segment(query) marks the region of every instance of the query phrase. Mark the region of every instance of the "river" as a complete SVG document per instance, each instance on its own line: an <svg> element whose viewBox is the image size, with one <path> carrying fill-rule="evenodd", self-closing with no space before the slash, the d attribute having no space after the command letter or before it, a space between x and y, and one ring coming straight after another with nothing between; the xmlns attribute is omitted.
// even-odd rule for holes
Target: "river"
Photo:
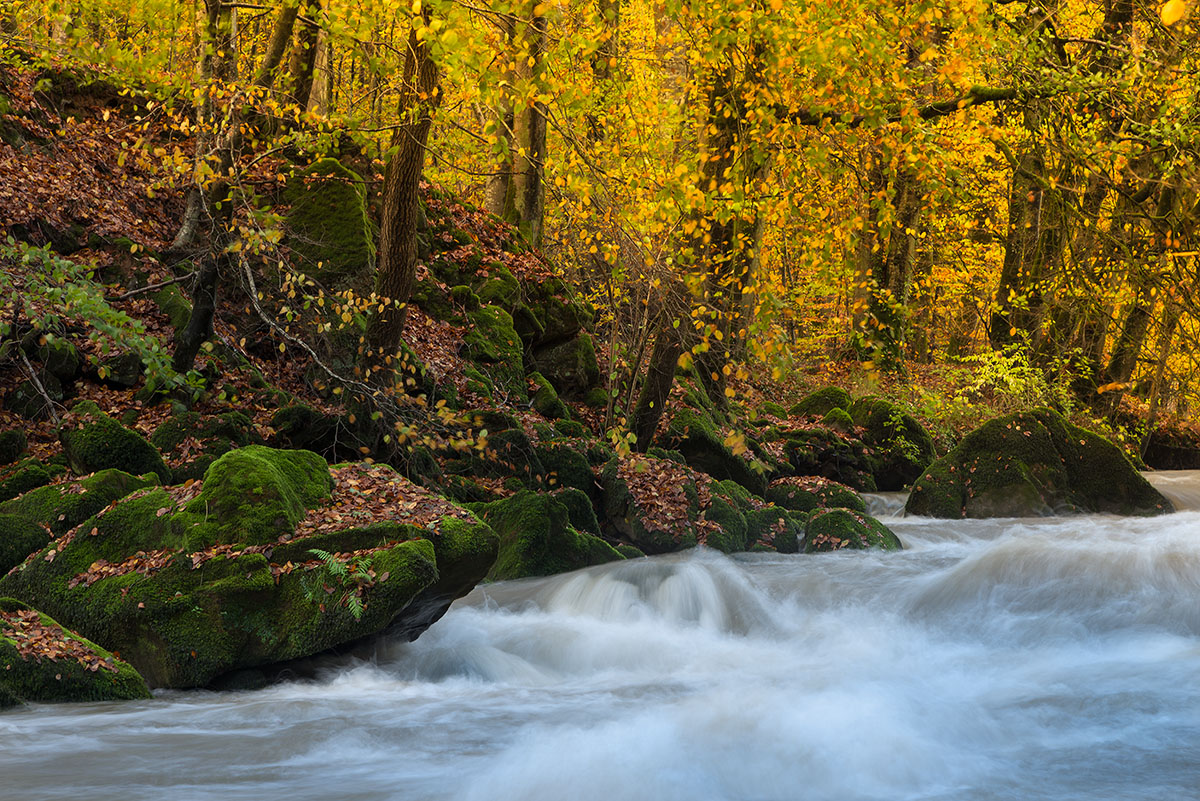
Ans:
<svg viewBox="0 0 1200 801"><path fill-rule="evenodd" d="M0 798L9 801L52 799L317 800L620 801L943 799L947 801L1200 799L1200 511L1200 472L1154 475L1153 480L1186 511L1160 518L1129 519L1101 516L1029 520L956 521L886 518L908 548L902 553L850 552L813 556L749 554L731 558L707 551L633 561L545 579L495 584L476 590L415 643L383 642L367 653L325 660L314 675L254 692L163 692L144 702L33 706L0 714ZM880 514L898 510L895 496L869 499Z"/></svg>

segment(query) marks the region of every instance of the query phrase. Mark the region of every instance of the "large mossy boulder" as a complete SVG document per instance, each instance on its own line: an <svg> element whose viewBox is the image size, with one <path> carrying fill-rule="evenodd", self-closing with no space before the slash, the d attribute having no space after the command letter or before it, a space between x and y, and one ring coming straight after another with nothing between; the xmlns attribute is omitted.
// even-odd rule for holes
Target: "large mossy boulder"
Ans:
<svg viewBox="0 0 1200 801"><path fill-rule="evenodd" d="M686 406L678 409L669 422L665 433L658 439L663 448L676 451L682 455L688 465L719 480L731 480L760 496L766 489L767 483L764 466L758 465L760 469L755 469L756 463L753 452L748 449L742 454L737 454L727 445L722 431L707 412Z"/></svg>
<svg viewBox="0 0 1200 801"><path fill-rule="evenodd" d="M375 231L367 210L365 183L360 176L333 158L325 158L314 163L289 183L283 199L292 205L285 218L289 234L288 243L294 254L299 255L302 270L319 281L335 285L355 278L371 276L375 263Z"/></svg>
<svg viewBox="0 0 1200 801"><path fill-rule="evenodd" d="M847 509L819 509L811 515L805 527L804 553L826 552L845 549L862 549L877 548L885 550L900 550L904 547L894 533L879 521L863 513Z"/></svg>
<svg viewBox="0 0 1200 801"><path fill-rule="evenodd" d="M651 457L615 457L601 469L602 501L600 508L601 525L610 539L620 540L637 548L645 554L661 554L696 546L705 538L707 531L700 523L702 516L700 490L690 470L672 461Z"/></svg>
<svg viewBox="0 0 1200 801"><path fill-rule="evenodd" d="M832 480L814 476L792 476L773 481L767 489L764 499L791 511L808 512L828 508L843 508L865 513L866 505L862 497L850 488Z"/></svg>
<svg viewBox="0 0 1200 801"><path fill-rule="evenodd" d="M48 526L15 514L0 514L0 575L4 574L23 561L31 554L42 549L52 539Z"/></svg>
<svg viewBox="0 0 1200 801"><path fill-rule="evenodd" d="M414 638L484 577L496 557L498 540L490 528L469 512L410 483L388 468L370 464L337 467L336 495L329 494L333 475L314 454L250 446L230 452L213 463L202 482L168 489L146 488L101 511L46 547L0 581L0 593L28 603L126 659L155 687L205 686L222 676L313 655L385 630Z"/></svg>
<svg viewBox="0 0 1200 801"><path fill-rule="evenodd" d="M520 338L513 327L513 318L509 313L495 306L485 305L469 315L470 328L464 339L464 355L478 367L494 385L492 393L498 390L522 399L528 394L525 385L523 358L523 346Z"/></svg>
<svg viewBox="0 0 1200 801"><path fill-rule="evenodd" d="M0 502L7 501L33 489L49 484L55 476L66 471L63 467L56 465L48 465L35 458L29 458L0 469Z"/></svg>
<svg viewBox="0 0 1200 801"><path fill-rule="evenodd" d="M908 514L944 518L1019 517L1077 513L1109 513L1125 515L1153 515L1173 511L1172 504L1142 477L1121 450L1102 436L1072 424L1052 409L1043 408L995 418L966 436L950 453L933 463L915 483L905 509Z"/></svg>
<svg viewBox="0 0 1200 801"><path fill-rule="evenodd" d="M26 433L18 428L4 431L0 431L0 466L12 464L17 461L26 450L28 445Z"/></svg>
<svg viewBox="0 0 1200 801"><path fill-rule="evenodd" d="M806 476L819 476L833 480L862 492L872 492L878 490L873 473L874 464L873 451L859 439L833 427L821 424L786 431L781 434L783 452L789 468L794 474Z"/></svg>
<svg viewBox="0 0 1200 801"><path fill-rule="evenodd" d="M802 416L823 417L833 410L838 409L849 411L853 402L851 395L843 388L830 386L814 391L792 406L788 413L795 416Z"/></svg>
<svg viewBox="0 0 1200 801"><path fill-rule="evenodd" d="M855 425L863 429L863 442L874 451L872 459L872 471L877 489L883 491L897 491L909 487L936 458L933 440L921 424L898 405L879 397L864 397L854 402L849 411Z"/></svg>
<svg viewBox="0 0 1200 801"><path fill-rule="evenodd" d="M470 506L500 536L500 551L495 563L488 575L489 581L551 575L625 558L610 545L594 534L579 530L571 523L571 509L552 495L523 490L508 498L490 503Z"/></svg>
<svg viewBox="0 0 1200 801"><path fill-rule="evenodd" d="M150 693L145 681L132 666L96 644L65 629L52 619L13 599L0 597L0 708L25 703L112 701L150 698Z"/></svg>
<svg viewBox="0 0 1200 801"><path fill-rule="evenodd" d="M535 347L532 351L531 368L540 372L553 386L559 395L572 399L583 399L590 391L598 386L601 378L593 339L588 333L582 332L567 340Z"/></svg>
<svg viewBox="0 0 1200 801"><path fill-rule="evenodd" d="M333 483L325 461L314 452L301 450L281 450L252 445L228 452L213 463L205 474L202 491L184 508L189 546L196 547L227 543L259 545L277 541L280 536L292 531L307 512L329 497Z"/></svg>
<svg viewBox="0 0 1200 801"><path fill-rule="evenodd" d="M158 451L140 434L124 426L100 410L93 401L81 401L74 406L60 428L59 435L67 460L76 473L83 474L113 468L137 475L155 473L164 483L170 480L170 472Z"/></svg>

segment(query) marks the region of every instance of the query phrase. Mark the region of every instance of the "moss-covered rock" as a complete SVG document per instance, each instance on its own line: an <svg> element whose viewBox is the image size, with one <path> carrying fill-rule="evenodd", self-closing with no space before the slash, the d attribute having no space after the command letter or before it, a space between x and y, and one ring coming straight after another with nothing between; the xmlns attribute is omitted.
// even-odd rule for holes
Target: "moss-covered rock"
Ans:
<svg viewBox="0 0 1200 801"><path fill-rule="evenodd" d="M46 370L37 369L38 385L29 379L19 382L4 398L5 408L22 418L32 421L37 421L49 418L53 404L60 404L64 399L66 394L61 382Z"/></svg>
<svg viewBox="0 0 1200 801"><path fill-rule="evenodd" d="M624 558L614 548L595 535L577 530L570 522L570 509L550 494L521 491L507 499L471 507L500 537L500 553L488 576L489 581L551 575Z"/></svg>
<svg viewBox="0 0 1200 801"><path fill-rule="evenodd" d="M1153 515L1173 511L1172 505L1139 474L1121 450L1100 435L1069 423L1057 412L1044 408L995 418L966 436L950 453L933 463L915 483L905 509L909 514L946 518L1020 517L1093 512L1129 515Z"/></svg>
<svg viewBox="0 0 1200 801"><path fill-rule="evenodd" d="M113 468L137 475L154 473L164 482L170 481L170 472L159 453L144 437L105 414L92 401L82 401L74 406L58 432L67 460L75 472L82 474Z"/></svg>
<svg viewBox="0 0 1200 801"><path fill-rule="evenodd" d="M205 475L201 492L185 509L188 543L193 549L220 543L254 545L270 543L291 531L307 512L329 496L332 482L326 462L314 452L299 450L279 450L251 444L227 453L213 462Z"/></svg>
<svg viewBox="0 0 1200 801"><path fill-rule="evenodd" d="M593 340L589 334L581 333L568 340L535 348L530 367L542 374L554 387L560 396L575 399L586 399L599 384L600 373Z"/></svg>
<svg viewBox="0 0 1200 801"><path fill-rule="evenodd" d="M660 438L660 445L667 449L678 451L690 466L720 480L729 479L743 486L753 493L760 495L765 491L767 483L764 473L756 470L752 452L737 456L725 443L725 438L710 417L702 411L683 406L674 413L664 434Z"/></svg>
<svg viewBox="0 0 1200 801"><path fill-rule="evenodd" d="M866 506L861 496L848 487L832 480L814 476L798 476L779 479L771 483L766 492L765 499L779 506L792 511L808 512L826 508L844 508L859 512L866 513Z"/></svg>
<svg viewBox="0 0 1200 801"><path fill-rule="evenodd" d="M230 412L208 417L189 411L171 416L154 431L149 440L166 458L177 465L172 468L172 483L182 483L190 479L200 479L215 459L235 448L247 445L256 439L251 419L241 412Z"/></svg>
<svg viewBox="0 0 1200 801"><path fill-rule="evenodd" d="M850 394L845 390L839 387L829 386L811 393L792 406L789 411L792 416L803 416L822 417L835 409L850 410L853 400Z"/></svg>
<svg viewBox="0 0 1200 801"><path fill-rule="evenodd" d="M570 417L570 410L560 399L556 391L549 381L538 372L529 373L528 379L535 389L532 395L531 404L536 411L548 419L553 420L561 419Z"/></svg>
<svg viewBox="0 0 1200 801"><path fill-rule="evenodd" d="M797 553L804 534L807 514L795 512L773 505L746 511L747 539L752 549L758 544L769 547L780 553L789 554Z"/></svg>
<svg viewBox="0 0 1200 801"><path fill-rule="evenodd" d="M857 549L878 548L886 550L899 550L903 547L896 535L876 519L865 514L847 509L825 509L814 512L809 518L805 528L804 553L825 552L844 549Z"/></svg>
<svg viewBox="0 0 1200 801"><path fill-rule="evenodd" d="M511 315L499 307L486 305L467 316L472 326L464 338L465 356L475 363L497 388L521 399L526 396L522 342L514 329Z"/></svg>
<svg viewBox="0 0 1200 801"><path fill-rule="evenodd" d="M822 425L788 432L784 435L783 450L791 471L801 476L819 476L831 479L861 491L872 492L878 490L872 471L874 466L873 453L862 441L850 435Z"/></svg>
<svg viewBox="0 0 1200 801"><path fill-rule="evenodd" d="M708 546L726 553L732 553L747 550L750 544L749 530L745 516L731 499L714 496L708 508L704 512L706 520L716 524L716 530L707 533L706 542Z"/></svg>
<svg viewBox="0 0 1200 801"><path fill-rule="evenodd" d="M547 488L552 490L564 487L574 488L581 491L589 498L594 499L598 498L598 488L597 481L587 457L568 441L555 441L545 444L538 445L535 450L536 455L543 468Z"/></svg>
<svg viewBox="0 0 1200 801"><path fill-rule="evenodd" d="M65 629L48 616L32 610L14 599L0 597L0 707L22 703L109 701L149 698L150 692L144 680L130 665L96 644Z"/></svg>
<svg viewBox="0 0 1200 801"><path fill-rule="evenodd" d="M13 429L0 432L0 466L5 466L17 461L27 448L27 438L24 431L17 429Z"/></svg>
<svg viewBox="0 0 1200 801"><path fill-rule="evenodd" d="M484 577L497 555L498 538L485 524L461 508L418 527L380 513L369 526L343 529L321 523L260 545L242 545L276 529L276 520L261 520L258 510L223 495L233 491L253 495L256 488L270 489L268 503L286 520L293 505L308 506L326 483L315 479L317 456L250 446L226 454L209 469L201 494L191 500L155 487L129 496L51 544L0 581L1 592L37 606L80 633L123 655L153 686L184 687L207 685L222 675L307 656L386 630L414 638ZM198 526L211 535L206 541L194 532ZM401 505L393 510L398 518L410 513Z"/></svg>
<svg viewBox="0 0 1200 801"><path fill-rule="evenodd" d="M884 491L894 491L907 488L936 458L933 440L921 424L897 405L879 397L866 397L855 401L850 412L855 424L864 429L863 442L874 450L872 470L877 488Z"/></svg>
<svg viewBox="0 0 1200 801"><path fill-rule="evenodd" d="M367 210L365 183L360 176L333 158L325 158L316 162L290 182L284 195L285 201L292 205L285 218L289 233L288 242L294 253L300 257L301 269L318 280L333 284L360 277L371 276L375 262L375 231Z"/></svg>
<svg viewBox="0 0 1200 801"><path fill-rule="evenodd" d="M602 526L610 539L625 541L647 554L661 554L697 546L703 533L696 525L701 516L699 491L694 480L673 463L652 459L624 459L614 456L601 471L602 500L599 507ZM645 472L655 477L651 482L657 485L660 476L666 475L668 483L660 487L635 486L646 482L639 480L642 473L639 462L645 462L649 467ZM664 496L670 496L665 509L654 507Z"/></svg>
<svg viewBox="0 0 1200 801"><path fill-rule="evenodd" d="M0 514L15 515L48 527L53 534L60 535L83 522L113 502L139 489L155 485L158 478L150 474L140 477L114 469L107 469L73 482L38 487L0 505Z"/></svg>
<svg viewBox="0 0 1200 801"><path fill-rule="evenodd" d="M34 350L34 357L43 364L45 371L63 383L69 383L79 376L83 363L83 358L78 349L70 342L60 337L52 337L46 336Z"/></svg>
<svg viewBox="0 0 1200 801"><path fill-rule="evenodd" d="M29 491L50 483L53 477L51 470L35 458L29 458L0 471L0 503L9 500Z"/></svg>
<svg viewBox="0 0 1200 801"><path fill-rule="evenodd" d="M8 514L0 514L0 576L22 562L31 554L42 549L49 541L51 537L48 527L18 515Z"/></svg>

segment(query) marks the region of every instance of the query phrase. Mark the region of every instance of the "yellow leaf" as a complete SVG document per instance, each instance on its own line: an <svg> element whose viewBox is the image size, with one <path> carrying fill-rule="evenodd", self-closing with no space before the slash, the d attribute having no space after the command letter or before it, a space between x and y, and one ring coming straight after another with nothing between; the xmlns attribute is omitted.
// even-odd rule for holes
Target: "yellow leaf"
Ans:
<svg viewBox="0 0 1200 801"><path fill-rule="evenodd" d="M777 12L781 10L783 6L783 0L771 0L771 6L773 10Z"/></svg>
<svg viewBox="0 0 1200 801"><path fill-rule="evenodd" d="M1163 25L1168 27L1173 25L1185 17L1188 11L1188 3L1183 0L1168 0L1162 7L1160 12Z"/></svg>

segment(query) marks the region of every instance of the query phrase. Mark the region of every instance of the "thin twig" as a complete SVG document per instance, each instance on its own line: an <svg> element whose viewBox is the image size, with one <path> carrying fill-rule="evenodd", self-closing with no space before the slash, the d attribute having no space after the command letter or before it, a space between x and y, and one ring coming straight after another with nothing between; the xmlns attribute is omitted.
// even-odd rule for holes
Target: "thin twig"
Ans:
<svg viewBox="0 0 1200 801"><path fill-rule="evenodd" d="M196 275L197 271L193 271L184 275L175 277L170 279L143 287L130 290L117 296L114 300L125 300L136 295L162 288L185 281Z"/></svg>
<svg viewBox="0 0 1200 801"><path fill-rule="evenodd" d="M26 369L35 388L44 400L56 427L61 421L55 409L55 403L49 396L23 349L18 346L17 351Z"/></svg>

